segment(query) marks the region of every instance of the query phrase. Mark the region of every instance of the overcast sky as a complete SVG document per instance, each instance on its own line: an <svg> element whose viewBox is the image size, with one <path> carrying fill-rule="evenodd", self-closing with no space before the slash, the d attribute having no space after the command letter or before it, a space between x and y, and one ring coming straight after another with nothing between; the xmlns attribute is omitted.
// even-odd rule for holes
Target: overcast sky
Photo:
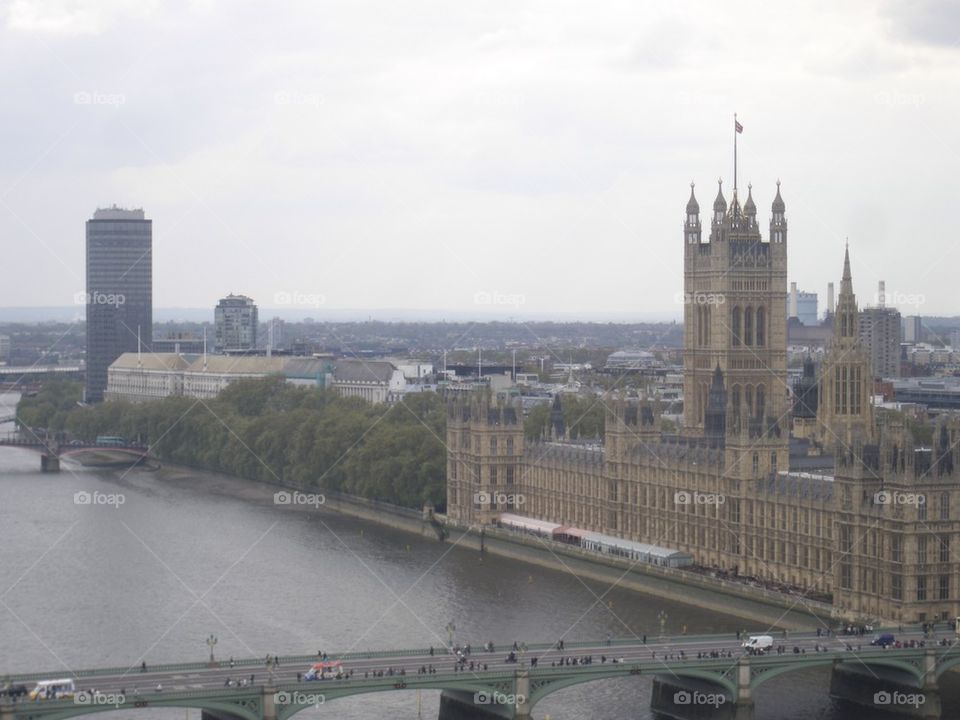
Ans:
<svg viewBox="0 0 960 720"><path fill-rule="evenodd" d="M906 314L960 314L957 191L960 150L960 5L946 1L769 3L625 2L166 2L102 0L14 0L0 4L0 88L4 106L0 148L0 228L4 258L19 264L0 273L0 306L65 306L84 288L84 222L97 206L143 207L154 223L154 306L211 308L228 291L250 295L263 307L371 308L394 308L509 315L669 318L681 316L683 211L694 179L701 208L709 212L720 175L732 187L732 113L745 126L739 142L740 185L752 182L764 229L779 177L790 229L790 279L825 298L826 282L839 279L847 236L860 304L873 303L879 278Z"/></svg>

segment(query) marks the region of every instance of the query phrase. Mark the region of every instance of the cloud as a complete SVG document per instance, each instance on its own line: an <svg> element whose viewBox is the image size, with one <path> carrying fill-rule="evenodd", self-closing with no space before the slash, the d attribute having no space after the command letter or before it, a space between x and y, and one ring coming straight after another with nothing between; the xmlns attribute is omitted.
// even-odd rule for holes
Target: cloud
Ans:
<svg viewBox="0 0 960 720"><path fill-rule="evenodd" d="M953 49L960 49L960 4L952 0L892 0L886 4L885 11L892 34L904 40L935 47Z"/></svg>

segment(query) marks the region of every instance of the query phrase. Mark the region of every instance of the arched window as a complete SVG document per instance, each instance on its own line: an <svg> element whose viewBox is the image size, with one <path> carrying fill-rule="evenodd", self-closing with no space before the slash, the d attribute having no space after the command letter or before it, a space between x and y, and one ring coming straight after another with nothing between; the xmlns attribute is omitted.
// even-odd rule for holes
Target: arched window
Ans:
<svg viewBox="0 0 960 720"><path fill-rule="evenodd" d="M756 417L761 420L765 414L765 389L763 384L757 386L756 393Z"/></svg>
<svg viewBox="0 0 960 720"><path fill-rule="evenodd" d="M732 413L735 420L739 419L741 408L741 389L739 385L734 385L731 392L731 401Z"/></svg>
<svg viewBox="0 0 960 720"><path fill-rule="evenodd" d="M745 402L747 413L748 418L754 418L754 400L753 387L749 385L745 389Z"/></svg>
<svg viewBox="0 0 960 720"><path fill-rule="evenodd" d="M731 325L732 329L732 344L738 347L741 343L741 310L739 306L732 307Z"/></svg>
<svg viewBox="0 0 960 720"><path fill-rule="evenodd" d="M755 331L756 344L759 348L765 346L766 328L766 318L765 307L762 306L757 308L756 315L756 333Z"/></svg>
<svg viewBox="0 0 960 720"><path fill-rule="evenodd" d="M747 307L744 311L743 322L743 335L744 345L749 346L753 345L753 321L754 323L753 310L751 307Z"/></svg>

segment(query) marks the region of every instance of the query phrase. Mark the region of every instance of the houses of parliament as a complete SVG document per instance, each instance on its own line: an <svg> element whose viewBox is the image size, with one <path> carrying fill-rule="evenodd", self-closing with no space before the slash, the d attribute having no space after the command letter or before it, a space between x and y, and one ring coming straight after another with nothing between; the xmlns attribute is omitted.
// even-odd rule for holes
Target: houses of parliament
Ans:
<svg viewBox="0 0 960 720"><path fill-rule="evenodd" d="M960 616L960 524L950 507L960 509L959 424L955 418L942 417L921 432L900 414L873 408L870 359L857 334L858 309L848 251L843 258L841 288L834 311L832 343L822 363L806 362L802 379L792 388L787 384L786 319L788 223L778 181L766 238L762 232L751 188L741 207L735 189L728 205L720 185L706 231L692 185L683 223L684 293L684 416L679 432L662 431L657 401L616 391L596 398L606 408L603 444L569 441L556 399L549 438L525 442L519 397L482 390L451 399L448 405L448 517L464 524L489 524L508 513L689 553L697 565L830 598L837 615L913 623Z"/></svg>

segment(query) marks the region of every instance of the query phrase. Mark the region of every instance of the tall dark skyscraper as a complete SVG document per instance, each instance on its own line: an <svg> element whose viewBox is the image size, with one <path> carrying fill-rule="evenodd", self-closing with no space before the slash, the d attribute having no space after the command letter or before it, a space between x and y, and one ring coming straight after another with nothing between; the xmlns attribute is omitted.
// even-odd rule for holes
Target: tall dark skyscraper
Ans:
<svg viewBox="0 0 960 720"><path fill-rule="evenodd" d="M114 207L107 209L98 209L86 224L86 397L89 403L103 400L109 365L124 352L137 352L139 334L141 348L148 350L152 343L152 221L145 218L143 209L127 210Z"/></svg>

